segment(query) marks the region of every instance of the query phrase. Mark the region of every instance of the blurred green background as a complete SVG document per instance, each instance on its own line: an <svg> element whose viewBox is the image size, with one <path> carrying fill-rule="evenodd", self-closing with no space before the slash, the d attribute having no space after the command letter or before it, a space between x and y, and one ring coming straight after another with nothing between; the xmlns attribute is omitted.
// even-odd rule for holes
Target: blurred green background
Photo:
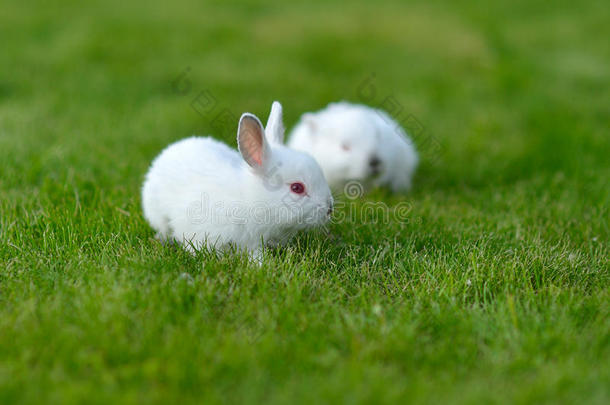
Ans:
<svg viewBox="0 0 610 405"><path fill-rule="evenodd" d="M606 1L310 1L306 2L202 1L7 1L0 10L0 397L2 403L231 401L240 403L359 402L492 402L607 403L610 397L610 349L608 243L610 80L610 11ZM289 129L302 113L341 99L377 104L393 96L405 114L421 124L414 137L423 159L411 195L394 197L380 190L367 198L413 204L413 222L381 225L370 222L333 224L333 239L303 235L259 269L238 258L193 257L155 243L139 209L139 188L151 159L170 142L194 134L211 134L235 146L235 125L213 120L223 110L236 117L246 110L266 119L272 100L282 101ZM200 114L192 105L201 92L214 98L214 112ZM373 77L374 98L363 97L361 85Z"/></svg>

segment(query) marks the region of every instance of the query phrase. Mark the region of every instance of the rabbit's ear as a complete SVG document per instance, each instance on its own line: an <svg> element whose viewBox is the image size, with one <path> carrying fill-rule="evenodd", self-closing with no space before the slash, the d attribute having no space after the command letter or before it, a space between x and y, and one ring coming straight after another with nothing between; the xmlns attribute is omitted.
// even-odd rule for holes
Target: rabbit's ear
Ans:
<svg viewBox="0 0 610 405"><path fill-rule="evenodd" d="M240 118L237 141L238 141L238 148L244 160L254 169L261 169L270 156L270 150L267 144L263 127L258 118L252 114L248 113L244 113Z"/></svg>
<svg viewBox="0 0 610 405"><path fill-rule="evenodd" d="M278 144L283 144L284 138L284 128L282 116L282 105L277 101L273 101L271 111L268 119L265 131L266 134L269 138L270 142Z"/></svg>

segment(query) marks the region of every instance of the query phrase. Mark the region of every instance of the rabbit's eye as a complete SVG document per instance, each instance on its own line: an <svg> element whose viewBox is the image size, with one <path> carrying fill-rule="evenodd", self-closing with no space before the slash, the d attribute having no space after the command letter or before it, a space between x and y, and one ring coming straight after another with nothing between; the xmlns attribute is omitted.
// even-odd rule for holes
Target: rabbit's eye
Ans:
<svg viewBox="0 0 610 405"><path fill-rule="evenodd" d="M351 150L351 146L350 145L346 143L342 143L341 146L341 148L345 151L347 151Z"/></svg>
<svg viewBox="0 0 610 405"><path fill-rule="evenodd" d="M291 191L297 194L303 194L305 191L305 187L303 183L299 182L294 182L296 183L292 183L290 186Z"/></svg>

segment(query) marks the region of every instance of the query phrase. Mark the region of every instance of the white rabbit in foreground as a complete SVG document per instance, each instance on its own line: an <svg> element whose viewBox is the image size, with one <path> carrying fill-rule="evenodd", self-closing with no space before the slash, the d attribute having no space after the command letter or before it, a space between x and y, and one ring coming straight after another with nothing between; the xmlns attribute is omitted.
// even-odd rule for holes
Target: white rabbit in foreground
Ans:
<svg viewBox="0 0 610 405"><path fill-rule="evenodd" d="M395 192L406 191L411 188L412 178L418 163L418 157L414 145L403 129L384 111L362 105L341 102L329 104L325 109L312 113L305 113L291 133L288 145L292 148L310 153L318 161L331 188L335 191L343 188L347 182L353 180L374 186L388 186Z"/></svg>
<svg viewBox="0 0 610 405"><path fill-rule="evenodd" d="M307 154L289 149L283 145L284 130L281 104L274 101L265 130L256 116L246 112L240 118L237 138L239 153L211 137L191 137L170 145L153 161L142 188L142 204L145 217L161 240L175 240L192 252L204 246L221 250L230 246L248 250L251 256L260 259L263 245L276 245L285 242L299 230L312 226L325 224L329 220L333 205L330 189L318 164Z"/></svg>

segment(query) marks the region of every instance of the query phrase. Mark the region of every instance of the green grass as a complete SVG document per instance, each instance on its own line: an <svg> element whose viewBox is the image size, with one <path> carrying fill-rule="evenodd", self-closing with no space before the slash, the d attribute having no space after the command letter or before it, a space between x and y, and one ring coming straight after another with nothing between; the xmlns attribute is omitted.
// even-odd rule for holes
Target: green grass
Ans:
<svg viewBox="0 0 610 405"><path fill-rule="evenodd" d="M0 403L268 403L400 402L441 403L608 403L610 396L609 190L610 12L605 1L504 2L343 2L325 1L228 4L223 1L200 2L64 1L52 8L47 2L15 1L2 5L0 24ZM426 129L416 140L423 158L413 192L404 197L377 190L364 200L411 204L408 220L379 224L369 218L333 223L329 238L316 232L299 236L289 247L271 254L260 268L240 256L195 256L157 244L140 211L139 188L151 159L168 143L195 133L211 133L235 146L233 125L218 126L192 109L191 100L205 89L236 116L247 110L266 118L272 99L284 103L286 124L291 127L301 113L340 99L362 101L358 86L374 72L377 103L392 94ZM177 93L172 83L187 67L190 86ZM440 155L424 143L432 135L443 147Z"/></svg>

